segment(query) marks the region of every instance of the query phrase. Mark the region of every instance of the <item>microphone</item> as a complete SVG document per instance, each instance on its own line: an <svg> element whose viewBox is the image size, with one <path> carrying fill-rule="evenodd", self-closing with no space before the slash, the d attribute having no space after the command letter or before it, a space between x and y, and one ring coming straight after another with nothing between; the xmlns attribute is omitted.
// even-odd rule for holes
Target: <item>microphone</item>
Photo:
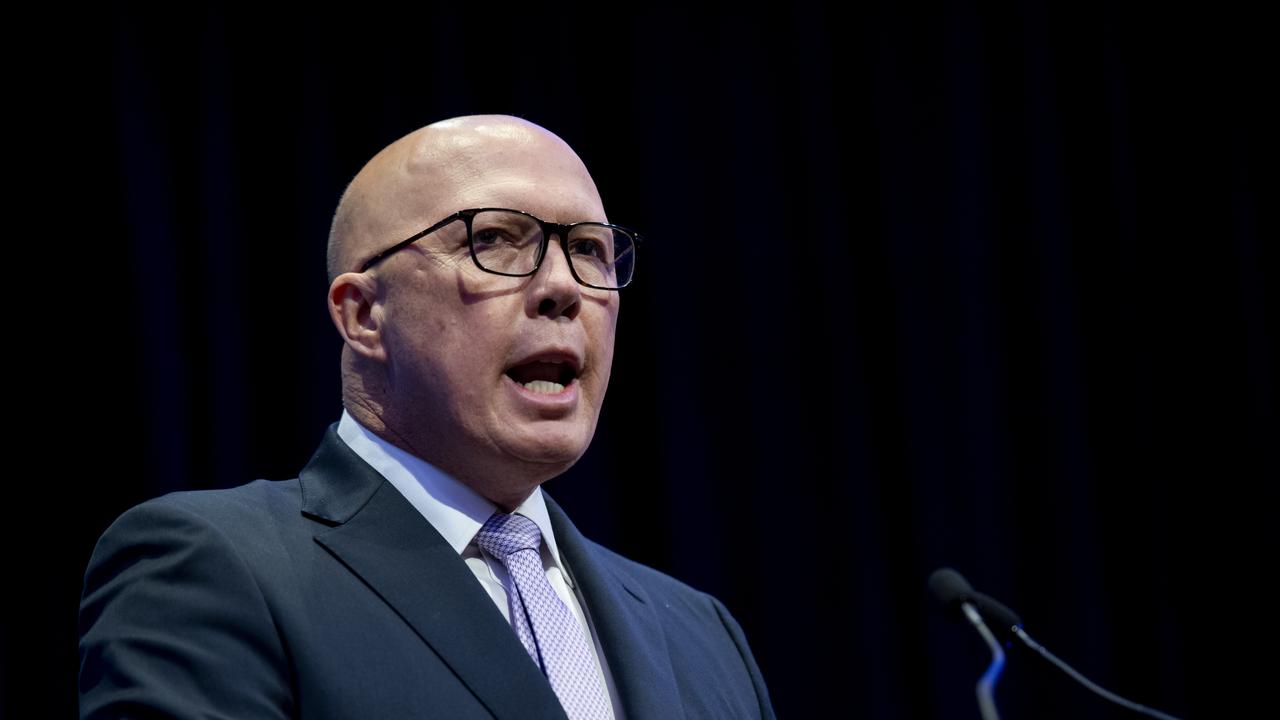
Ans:
<svg viewBox="0 0 1280 720"><path fill-rule="evenodd" d="M950 568L943 568L932 573L929 579L929 586L954 621L959 619L961 602L971 602L980 613L995 623L997 632L1008 639L1013 637L1012 628L1022 625L1022 621L1016 613L991 597L974 590L960 573Z"/></svg>
<svg viewBox="0 0 1280 720"><path fill-rule="evenodd" d="M967 607L991 620L1002 637L1007 641L1014 637L1091 691L1112 702L1128 709L1162 720L1179 720L1176 717L1131 701L1112 693L1091 681L1031 638L1022 627L1022 622L1016 613L992 598L974 590L958 572L950 568L940 568L929 577L929 587L942 604L948 616L955 620L957 610L964 612Z"/></svg>
<svg viewBox="0 0 1280 720"><path fill-rule="evenodd" d="M950 568L941 568L931 574L928 581L929 588L938 599L949 617L957 622L962 616L973 625L992 652L992 662L976 684L976 691L980 713L984 720L999 720L994 698L995 685L1004 666L1005 656L999 644L983 620L980 612L976 606L979 596L960 573ZM980 597L1005 611L996 622L1000 628L1010 615L1014 621L1013 626L1020 625L1015 614L984 595Z"/></svg>

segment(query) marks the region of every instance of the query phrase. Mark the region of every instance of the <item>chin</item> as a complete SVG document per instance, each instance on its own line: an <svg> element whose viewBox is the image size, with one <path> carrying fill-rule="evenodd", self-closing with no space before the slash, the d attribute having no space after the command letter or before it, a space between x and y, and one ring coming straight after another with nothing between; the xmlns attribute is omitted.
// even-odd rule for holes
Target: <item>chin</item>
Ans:
<svg viewBox="0 0 1280 720"><path fill-rule="evenodd" d="M585 452L590 442L590 436L584 437L579 433L557 436L545 434L529 438L524 438L508 447L508 452L524 464L545 474L544 479L549 479L567 470L578 461Z"/></svg>

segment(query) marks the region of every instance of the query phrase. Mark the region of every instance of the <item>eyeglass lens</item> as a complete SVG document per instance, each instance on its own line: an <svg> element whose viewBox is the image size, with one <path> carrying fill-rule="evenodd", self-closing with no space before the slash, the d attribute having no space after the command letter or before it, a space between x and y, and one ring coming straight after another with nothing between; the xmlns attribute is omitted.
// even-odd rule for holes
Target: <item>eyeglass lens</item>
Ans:
<svg viewBox="0 0 1280 720"><path fill-rule="evenodd" d="M532 273L537 265L542 239L542 230L537 220L522 213L504 210L487 210L476 213L471 222L472 245L477 261L483 269L506 274L521 275ZM566 241L568 256L579 279L585 284L605 288L620 288L629 282L634 264L634 240L630 234L618 228L596 223L582 223L572 226Z"/></svg>

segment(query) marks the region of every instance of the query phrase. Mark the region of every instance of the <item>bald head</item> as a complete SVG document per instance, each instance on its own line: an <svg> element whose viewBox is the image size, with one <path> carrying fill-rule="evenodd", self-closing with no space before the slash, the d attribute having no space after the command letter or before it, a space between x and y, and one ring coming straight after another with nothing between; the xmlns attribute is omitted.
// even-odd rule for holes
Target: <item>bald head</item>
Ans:
<svg viewBox="0 0 1280 720"><path fill-rule="evenodd" d="M336 210L328 240L327 267L330 283L341 273L357 271L366 259L464 206L441 208L441 201L454 198L479 182L491 168L532 157L560 171L580 176L595 194L595 187L586 168L568 144L548 130L523 119L502 115L474 115L444 120L416 130L387 146L366 164L347 187Z"/></svg>

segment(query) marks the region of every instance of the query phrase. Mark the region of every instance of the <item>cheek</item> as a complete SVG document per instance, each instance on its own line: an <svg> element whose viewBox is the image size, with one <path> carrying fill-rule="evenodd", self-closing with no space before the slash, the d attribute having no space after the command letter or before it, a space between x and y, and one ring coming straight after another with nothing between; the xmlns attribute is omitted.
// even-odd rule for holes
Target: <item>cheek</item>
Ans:
<svg viewBox="0 0 1280 720"><path fill-rule="evenodd" d="M433 308L427 298L413 298L414 302L395 306L395 312L389 312L387 339L390 346L392 361L391 373L400 383L422 385L422 390L437 398L450 396L468 385L462 374L466 369L465 363L459 361L458 355L465 354L465 330L459 326L457 317L438 305Z"/></svg>
<svg viewBox="0 0 1280 720"><path fill-rule="evenodd" d="M618 304L616 300L608 306L601 322L601 327L599 331L600 343L603 353L607 359L612 357L616 333L616 328L618 316Z"/></svg>
<svg viewBox="0 0 1280 720"><path fill-rule="evenodd" d="M451 381L463 393L474 394L497 379L501 373L510 338L501 319L482 312L462 312L451 315L448 319L432 322L438 346L432 349L433 354L443 363L447 364Z"/></svg>
<svg viewBox="0 0 1280 720"><path fill-rule="evenodd" d="M595 371L600 393L603 394L610 377L615 344L617 313L617 307L616 302L609 306L602 309L597 320L589 330L593 347Z"/></svg>

